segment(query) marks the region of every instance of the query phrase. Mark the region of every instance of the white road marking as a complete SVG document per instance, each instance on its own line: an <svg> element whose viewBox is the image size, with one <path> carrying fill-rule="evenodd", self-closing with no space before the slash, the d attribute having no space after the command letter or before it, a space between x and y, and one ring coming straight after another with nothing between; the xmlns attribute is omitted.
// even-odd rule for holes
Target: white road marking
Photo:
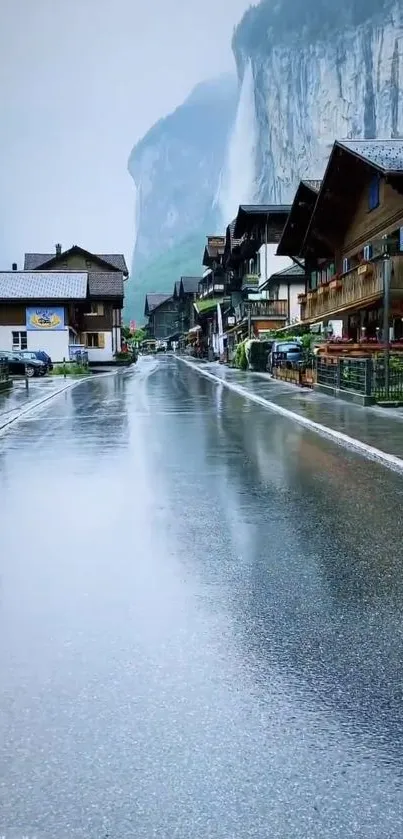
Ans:
<svg viewBox="0 0 403 839"><path fill-rule="evenodd" d="M281 406L265 398L252 393L242 386L224 379L182 357L176 356L177 359L197 372L217 383L221 384L239 395L289 419L342 445L355 449L371 459L381 462L394 470L403 471L403 459L379 449L355 438L310 419Z"/></svg>

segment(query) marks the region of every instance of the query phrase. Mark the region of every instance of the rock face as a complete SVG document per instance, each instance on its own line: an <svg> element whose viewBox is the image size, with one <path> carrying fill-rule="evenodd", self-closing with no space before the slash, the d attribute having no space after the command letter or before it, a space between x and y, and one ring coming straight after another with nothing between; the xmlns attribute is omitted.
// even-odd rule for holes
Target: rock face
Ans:
<svg viewBox="0 0 403 839"><path fill-rule="evenodd" d="M186 101L170 115L156 123L132 151L127 167L135 183L137 196L136 217L136 240L134 249L132 278L129 283L127 308L132 312L134 304L138 313L137 289L140 284L142 301L144 296L144 283L148 291L163 291L169 288L148 287L158 282L171 286L178 277L175 272L186 274L180 263L180 243L184 243L186 265L196 264L198 274L201 269L202 246L205 235L215 232L217 211L214 205L220 173L224 162L228 140L237 107L238 87L236 76L225 75L217 79L204 82L197 86ZM164 254L168 256L169 268L164 271ZM159 275L154 276L154 264Z"/></svg>
<svg viewBox="0 0 403 839"><path fill-rule="evenodd" d="M234 33L233 46L241 87L236 127L228 154L220 200L222 210L227 219L236 211L235 194L241 200L288 202L292 197L300 177L321 178L334 139L352 137L403 137L403 68L399 47L403 34L403 0L338 0L305 0L304 4L289 0L264 0L259 5L248 10ZM239 175L231 162L238 159L237 149L244 148L247 129L249 138L246 144L248 171L253 171L252 183L242 185L244 197L237 190ZM248 127L238 118L241 107L248 116Z"/></svg>

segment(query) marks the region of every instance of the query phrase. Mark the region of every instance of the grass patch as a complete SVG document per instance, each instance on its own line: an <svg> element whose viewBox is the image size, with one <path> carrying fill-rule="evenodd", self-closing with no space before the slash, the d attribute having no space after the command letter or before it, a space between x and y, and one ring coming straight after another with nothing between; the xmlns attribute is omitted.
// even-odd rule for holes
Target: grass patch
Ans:
<svg viewBox="0 0 403 839"><path fill-rule="evenodd" d="M75 376L84 376L89 375L89 368L85 365L79 364L73 361L74 362L67 362L55 365L51 371L52 375L57 376L62 376L66 375Z"/></svg>

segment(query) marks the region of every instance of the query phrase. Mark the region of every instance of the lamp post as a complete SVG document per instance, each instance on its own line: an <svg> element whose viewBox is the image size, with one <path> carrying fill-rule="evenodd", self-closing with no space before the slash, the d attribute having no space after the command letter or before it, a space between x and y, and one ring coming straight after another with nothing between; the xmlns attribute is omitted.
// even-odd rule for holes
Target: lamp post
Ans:
<svg viewBox="0 0 403 839"><path fill-rule="evenodd" d="M391 270L391 260L389 255L386 251L383 255L383 327L384 349L385 388L385 397L387 401L389 398L389 371L390 349L389 321L390 309L390 292Z"/></svg>

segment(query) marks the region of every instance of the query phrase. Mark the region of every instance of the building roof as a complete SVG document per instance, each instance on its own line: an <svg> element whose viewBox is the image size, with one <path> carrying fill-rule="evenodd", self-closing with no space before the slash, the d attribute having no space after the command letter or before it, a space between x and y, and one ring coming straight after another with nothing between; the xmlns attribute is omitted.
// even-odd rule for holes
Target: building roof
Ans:
<svg viewBox="0 0 403 839"><path fill-rule="evenodd" d="M380 174L401 185L403 178L403 140L352 140L336 140L331 151L320 189L317 195L301 249L298 255L304 255L309 251L320 257L330 257L334 252L334 243L336 239L340 241L346 231L348 224L355 209L358 197L368 180L368 170Z"/></svg>
<svg viewBox="0 0 403 839"><path fill-rule="evenodd" d="M273 272L270 276L259 288L260 291L270 286L272 282L280 281L283 279L287 279L299 284L305 276L305 270L303 266L295 263L294 263L279 271Z"/></svg>
<svg viewBox="0 0 403 839"><path fill-rule="evenodd" d="M322 181L319 179L305 179L301 182L314 192L318 193L320 189Z"/></svg>
<svg viewBox="0 0 403 839"><path fill-rule="evenodd" d="M175 282L174 287L173 295L174 299L177 299L179 297L181 282L180 280L179 280Z"/></svg>
<svg viewBox="0 0 403 839"><path fill-rule="evenodd" d="M24 260L24 269L32 271L43 267L48 263L59 260L74 251L81 252L89 257L93 256L121 272L127 277L128 271L125 259L123 254L94 254L76 245L71 248L58 254L54 252L50 254L36 253L26 253Z"/></svg>
<svg viewBox="0 0 403 839"><path fill-rule="evenodd" d="M23 272L13 271L11 272L0 272L0 299L39 300L85 299L87 296L88 274L84 272Z"/></svg>
<svg viewBox="0 0 403 839"><path fill-rule="evenodd" d="M236 224L237 219L234 219L229 225L227 229L229 234L230 244L231 250L235 247L239 246L242 242L242 236L238 238L235 236L235 232Z"/></svg>
<svg viewBox="0 0 403 839"><path fill-rule="evenodd" d="M109 297L120 298L124 297L124 287L123 274L120 272L90 272L88 275L88 279L89 293L90 297Z"/></svg>
<svg viewBox="0 0 403 839"><path fill-rule="evenodd" d="M199 284L202 278L200 276L196 277L181 277L181 287L184 294L193 294L198 292Z"/></svg>
<svg viewBox="0 0 403 839"><path fill-rule="evenodd" d="M396 172L403 173L403 140L399 139L361 139L357 140L346 140L336 141L336 145L346 149L358 157L366 161L383 172Z"/></svg>
<svg viewBox="0 0 403 839"><path fill-rule="evenodd" d="M234 237L239 238L252 229L255 224L259 221L266 224L269 218L271 224L275 223L282 229L285 224L291 209L291 205L284 205L263 204L259 205L240 205L239 207L234 230Z"/></svg>
<svg viewBox="0 0 403 839"><path fill-rule="evenodd" d="M160 306L164 303L172 298L172 294L156 293L150 293L146 295L145 302L145 314L148 315L155 311Z"/></svg>
<svg viewBox="0 0 403 839"><path fill-rule="evenodd" d="M315 180L302 180L298 185L291 208L283 229L277 249L276 255L299 256L315 205L317 200L321 185L321 181Z"/></svg>
<svg viewBox="0 0 403 839"><path fill-rule="evenodd" d="M303 267L298 264L294 263L279 271L274 273L270 276L273 277L285 276L294 277L298 277L305 276L305 271Z"/></svg>

